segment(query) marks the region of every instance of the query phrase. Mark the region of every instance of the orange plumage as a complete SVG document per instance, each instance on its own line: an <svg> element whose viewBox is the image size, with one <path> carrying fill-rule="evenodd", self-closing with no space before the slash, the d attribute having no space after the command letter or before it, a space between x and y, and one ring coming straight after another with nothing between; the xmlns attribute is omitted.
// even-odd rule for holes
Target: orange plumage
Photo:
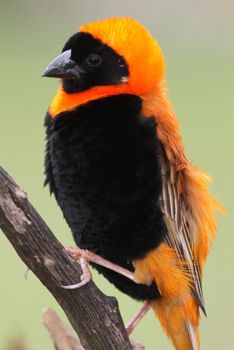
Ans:
<svg viewBox="0 0 234 350"><path fill-rule="evenodd" d="M215 210L223 210L217 200L209 193L207 183L211 179L190 163L186 156L179 131L179 126L171 105L167 97L165 85L165 66L162 52L157 42L143 26L131 18L114 18L91 23L81 27L80 31L91 34L95 38L110 46L120 55L124 57L129 66L129 79L125 84L102 86L95 86L85 91L68 94L61 85L49 109L50 115L54 118L61 112L72 110L83 104L108 96L123 94L133 94L141 97L143 102L142 112L146 116L154 116L157 123L157 135L161 142L164 150L162 161L163 192L161 200L161 205L168 231L168 237L160 246L149 252L144 258L134 261L136 279L139 283L150 284L155 280L160 291L161 299L151 302L152 306L168 336L172 339L174 345L177 350L199 350L199 306L204 310L204 303L201 285L202 270L211 244L215 236L216 227Z"/></svg>
<svg viewBox="0 0 234 350"><path fill-rule="evenodd" d="M147 115L154 115L157 120L158 126L158 136L164 145L167 158L169 162L171 174L169 181L177 188L178 194L182 194L191 212L192 228L192 246L193 258L199 267L200 273L202 276L202 269L210 247L215 237L216 229L216 221L215 214L216 210L223 211L222 205L208 192L208 184L210 177L195 167L187 160L179 131L179 126L177 120L167 96L163 80L161 85L157 86L154 91L144 97L144 113ZM156 279L163 297L162 300L153 303L152 306L158 316L161 323L166 332L171 338L177 350L191 349L190 337L186 325L186 316L194 328L195 332L197 347L198 349L200 344L198 327L199 323L199 308L192 295L190 289L190 281L183 272L182 267L172 263L171 256L171 251L167 252L167 247L164 247L164 255L158 248L155 252L151 252L145 259L148 266L148 270ZM181 298L187 289L187 296L182 300ZM162 282L158 281L164 276Z"/></svg>

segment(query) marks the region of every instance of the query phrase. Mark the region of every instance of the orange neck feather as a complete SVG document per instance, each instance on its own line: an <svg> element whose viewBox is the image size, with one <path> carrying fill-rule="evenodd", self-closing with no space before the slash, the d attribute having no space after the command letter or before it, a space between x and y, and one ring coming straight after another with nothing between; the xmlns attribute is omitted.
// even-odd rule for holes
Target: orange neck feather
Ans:
<svg viewBox="0 0 234 350"><path fill-rule="evenodd" d="M52 118L55 118L59 114L73 109L79 107L79 106L91 101L109 96L116 95L124 93L128 93L126 85L122 85L104 86L100 86L94 87L86 91L74 93L72 94L66 93L63 89L62 85L60 85L57 93L52 101L49 108L49 112Z"/></svg>
<svg viewBox="0 0 234 350"><path fill-rule="evenodd" d="M169 160L171 164L175 166L176 170L180 170L186 167L189 163L186 157L181 137L179 131L179 125L171 104L166 95L166 90L161 84L155 88L155 90L147 95L143 96L143 113L146 115L155 117L157 121L157 128L158 136L165 148L166 153Z"/></svg>

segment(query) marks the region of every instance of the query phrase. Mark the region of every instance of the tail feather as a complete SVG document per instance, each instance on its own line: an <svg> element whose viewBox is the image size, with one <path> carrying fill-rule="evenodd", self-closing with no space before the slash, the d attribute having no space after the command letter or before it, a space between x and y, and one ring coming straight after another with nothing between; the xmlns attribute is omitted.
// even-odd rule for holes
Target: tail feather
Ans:
<svg viewBox="0 0 234 350"><path fill-rule="evenodd" d="M199 350L200 348L199 344L198 343L196 332L194 328L189 320L189 319L186 314L186 320L185 320L187 328L191 343L191 350Z"/></svg>
<svg viewBox="0 0 234 350"><path fill-rule="evenodd" d="M163 297L160 300L152 302L152 307L158 317L161 324L168 336L171 340L176 350L199 350L200 348L199 333L198 329L199 313L198 308L196 305L191 314L191 299L189 301L190 305L182 304L177 300L169 300ZM194 306L193 300L192 302L193 306Z"/></svg>

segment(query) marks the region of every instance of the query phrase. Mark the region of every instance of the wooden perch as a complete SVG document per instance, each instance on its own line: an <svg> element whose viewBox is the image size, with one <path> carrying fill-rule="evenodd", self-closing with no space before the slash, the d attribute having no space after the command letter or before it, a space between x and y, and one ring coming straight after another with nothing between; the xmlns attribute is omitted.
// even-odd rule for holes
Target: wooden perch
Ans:
<svg viewBox="0 0 234 350"><path fill-rule="evenodd" d="M81 272L79 264L67 255L63 247L28 200L25 192L19 188L4 170L0 166L0 227L22 260L52 294L63 309L75 331L79 337L81 343L85 350L131 350L132 348L127 334L118 308L118 304L115 298L106 296L91 282L79 289L69 290L61 288L61 285L66 285L78 283Z"/></svg>

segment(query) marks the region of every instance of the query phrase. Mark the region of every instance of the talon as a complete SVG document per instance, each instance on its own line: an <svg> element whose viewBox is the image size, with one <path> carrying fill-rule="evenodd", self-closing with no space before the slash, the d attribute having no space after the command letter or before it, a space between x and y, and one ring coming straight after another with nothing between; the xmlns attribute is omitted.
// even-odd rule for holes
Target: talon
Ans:
<svg viewBox="0 0 234 350"><path fill-rule="evenodd" d="M27 266L25 266L24 275L25 280L29 279L28 278L28 274L30 270Z"/></svg>
<svg viewBox="0 0 234 350"><path fill-rule="evenodd" d="M67 289L77 289L83 286L89 282L90 281L84 280L76 284L70 285L61 285L62 288Z"/></svg>

